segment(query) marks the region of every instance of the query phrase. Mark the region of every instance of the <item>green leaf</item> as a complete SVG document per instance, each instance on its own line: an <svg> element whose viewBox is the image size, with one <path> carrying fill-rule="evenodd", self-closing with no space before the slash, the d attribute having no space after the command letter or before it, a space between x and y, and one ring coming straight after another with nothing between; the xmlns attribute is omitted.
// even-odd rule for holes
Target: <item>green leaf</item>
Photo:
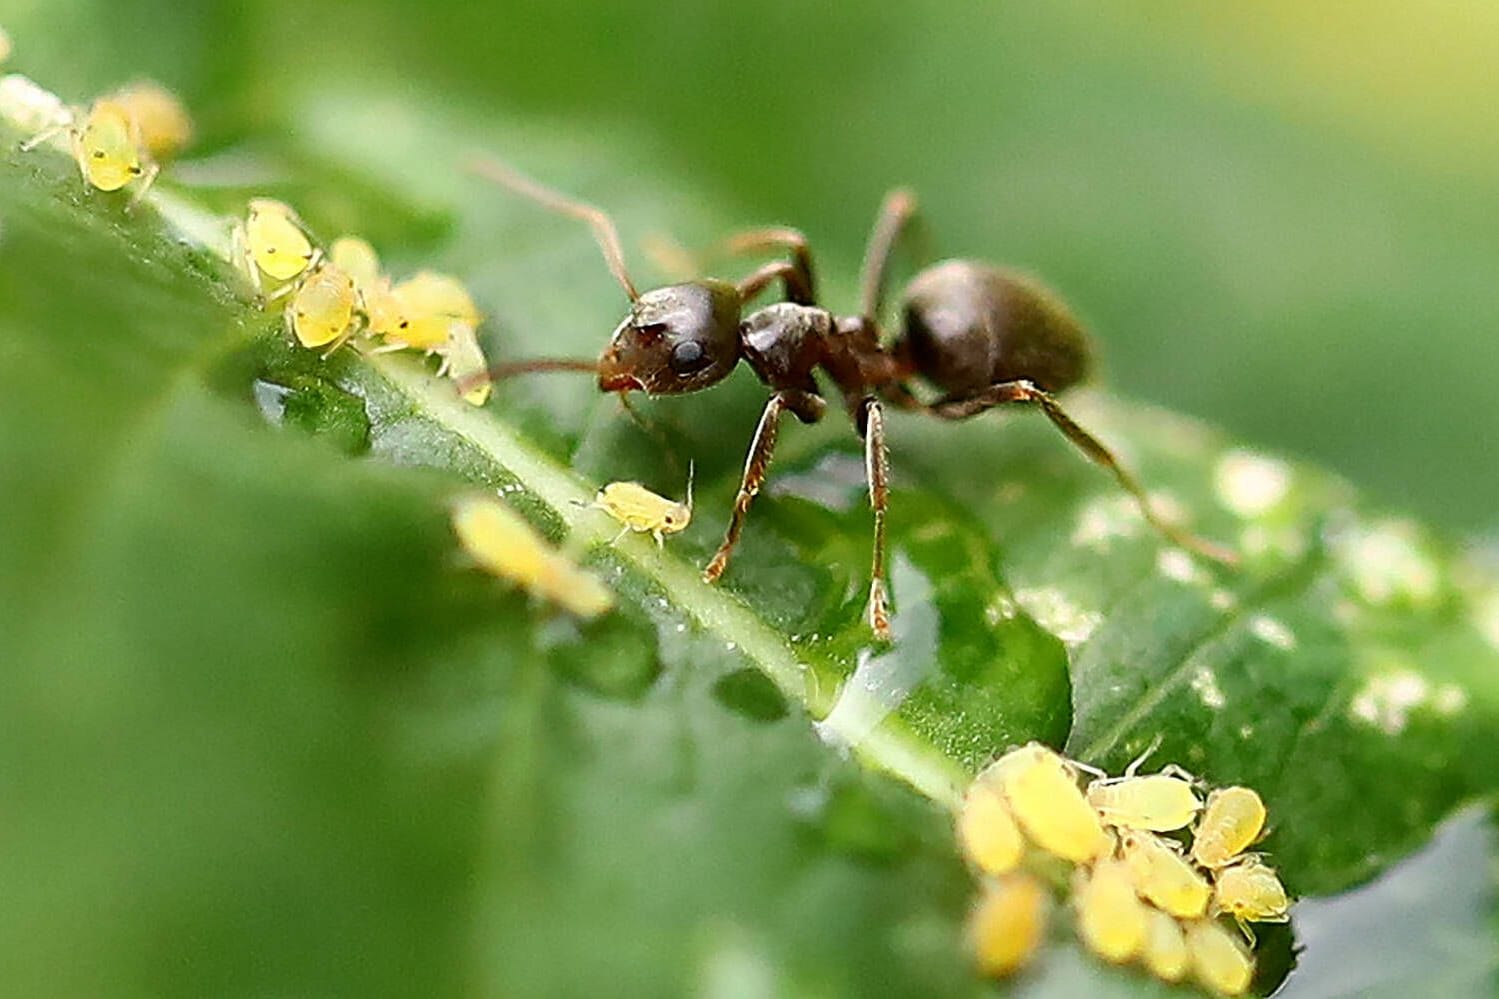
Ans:
<svg viewBox="0 0 1499 999"><path fill-rule="evenodd" d="M1276 827L1267 845L1294 891L1323 895L1359 882L1423 841L1445 814L1495 788L1486 761L1499 708L1495 650L1481 628L1496 590L1426 531L1366 510L1348 486L1315 469L1249 453L1202 426L1091 390L1069 404L1210 536L1232 539L1250 555L1241 572L1220 572L1160 545L1104 477L1026 413L942 425L892 416L895 648L872 651L860 620L869 549L857 443L838 415L815 428L786 427L775 473L721 589L702 585L696 570L715 546L764 390L743 372L715 392L645 405L667 448L579 380L515 382L483 411L467 406L418 359L342 352L326 362L286 344L277 320L239 301L200 206L225 194L178 189L127 216L120 200L82 191L61 155L7 153L0 193L0 388L7 402L0 449L14 507L0 525L0 623L10 667L0 680L7 811L0 940L21 992L657 994L759 988L768 994L973 993L958 930L972 887L952 848L947 812L968 773L1007 745L1035 737L1116 771L1149 744L1216 784L1247 781L1265 794ZM707 235L743 221L652 153L617 137L440 109L439 100L321 89L264 139L309 194L297 204L328 238L344 227L393 233L381 249L401 267L438 266L463 276L489 315L485 344L494 356L595 352L622 306L584 233L459 177L446 152L457 144L523 151L526 169L611 207L631 240L660 229ZM583 626L459 565L444 504L479 485L496 488L603 572L622 597L618 614ZM634 478L676 494L688 456L697 462L697 521L663 553L638 536L607 547L615 529L581 504L599 481ZM1059 940L1016 993L1148 995L1172 990L1102 967ZM851 301L853 246L824 263L832 302Z"/></svg>

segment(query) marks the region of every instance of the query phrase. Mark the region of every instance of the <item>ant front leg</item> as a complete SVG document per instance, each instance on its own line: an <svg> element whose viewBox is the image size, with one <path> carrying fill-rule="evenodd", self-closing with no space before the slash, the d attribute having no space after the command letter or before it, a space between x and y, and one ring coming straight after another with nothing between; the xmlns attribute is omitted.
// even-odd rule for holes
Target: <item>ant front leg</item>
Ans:
<svg viewBox="0 0 1499 999"><path fill-rule="evenodd" d="M885 521L888 496L888 455L884 437L883 408L877 399L867 398L861 401L856 424L864 437L866 476L874 523L871 576L867 615L876 638L890 640L890 619L888 597L884 579L886 550Z"/></svg>
<svg viewBox="0 0 1499 999"><path fill-rule="evenodd" d="M804 391L788 390L775 393L766 405L753 438L724 540L703 571L704 582L713 583L719 579L727 566L729 558L738 542L749 507L762 487L772 458L778 435L779 419L784 409L791 409L805 422L814 422L821 416L825 405L821 397Z"/></svg>
<svg viewBox="0 0 1499 999"><path fill-rule="evenodd" d="M801 230L787 227L770 227L750 230L734 235L723 242L722 252L735 255L762 252L766 250L785 249L791 257L789 264L794 274L786 277L786 292L788 300L801 305L815 305L815 274L808 242Z"/></svg>
<svg viewBox="0 0 1499 999"><path fill-rule="evenodd" d="M1058 430L1093 462L1111 471L1121 487L1133 497L1146 521L1161 535L1180 546L1219 563L1232 566L1238 563L1237 555L1229 549L1197 536L1162 518L1156 513L1143 486L1117 459L1105 445L1075 422L1052 396L1026 379L995 384L971 396L942 399L931 405L928 410L942 419L958 420L967 418L999 405L1018 403L1038 406Z"/></svg>
<svg viewBox="0 0 1499 999"><path fill-rule="evenodd" d="M741 301L747 304L776 279L783 279L787 299L794 303L806 305L812 303L812 287L807 283L809 279L795 263L784 261L778 261L763 265L737 283L737 287Z"/></svg>

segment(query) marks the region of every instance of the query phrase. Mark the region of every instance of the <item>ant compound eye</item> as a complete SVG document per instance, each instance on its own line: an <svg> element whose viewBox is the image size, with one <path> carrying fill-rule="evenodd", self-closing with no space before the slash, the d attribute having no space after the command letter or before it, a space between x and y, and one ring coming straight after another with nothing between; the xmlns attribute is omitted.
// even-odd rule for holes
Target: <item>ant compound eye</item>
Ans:
<svg viewBox="0 0 1499 999"><path fill-rule="evenodd" d="M673 371L680 375L689 374L704 367L708 360L707 355L701 343L695 340L685 340L675 345L670 356L670 365Z"/></svg>

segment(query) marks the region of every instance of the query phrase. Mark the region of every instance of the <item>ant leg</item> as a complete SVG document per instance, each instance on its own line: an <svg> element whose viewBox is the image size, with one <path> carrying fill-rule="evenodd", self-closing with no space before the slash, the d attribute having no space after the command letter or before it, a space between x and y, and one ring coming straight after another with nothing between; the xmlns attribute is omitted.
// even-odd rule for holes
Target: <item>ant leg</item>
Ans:
<svg viewBox="0 0 1499 999"><path fill-rule="evenodd" d="M796 304L815 305L815 274L808 242L801 230L787 227L769 227L744 231L728 238L716 250L722 254L735 255L761 252L774 249L784 249L789 253L791 266L797 271L794 285L791 277L786 280L787 298Z"/></svg>
<svg viewBox="0 0 1499 999"><path fill-rule="evenodd" d="M1051 395L1026 379L995 384L971 396L939 400L928 408L933 414L945 419L964 419L999 405L1017 403L1039 406L1055 427L1091 460L1112 472L1120 486L1133 497L1146 520L1160 534L1182 547L1225 565L1237 565L1237 555L1227 548L1196 536L1182 528L1161 518L1155 511L1144 488L1134 476L1122 466L1108 448L1074 421Z"/></svg>
<svg viewBox="0 0 1499 999"><path fill-rule="evenodd" d="M910 222L916 217L917 200L913 192L904 188L897 188L886 195L868 243L861 276L861 314L875 320L882 307L889 262L897 242L906 231Z"/></svg>
<svg viewBox="0 0 1499 999"><path fill-rule="evenodd" d="M499 160L487 157L478 157L471 160L469 166L471 172L508 188L548 209L584 222L590 226L610 271L632 301L639 299L639 294L628 274L617 229L611 217L600 208L570 197L534 181Z"/></svg>
<svg viewBox="0 0 1499 999"><path fill-rule="evenodd" d="M778 279L783 280L787 299L798 304L809 304L812 300L811 288L804 283L804 275L795 264L785 261L778 261L763 265L737 283L741 302L746 304L773 282Z"/></svg>
<svg viewBox="0 0 1499 999"><path fill-rule="evenodd" d="M822 415L824 403L821 397L813 393L799 390L781 390L767 402L753 438L725 537L719 548L703 571L704 582L713 583L720 578L739 539L749 507L763 485L777 440L779 419L782 412L788 408L804 422L816 422Z"/></svg>
<svg viewBox="0 0 1499 999"><path fill-rule="evenodd" d="M891 637L888 596L884 579L886 550L885 522L888 496L888 455L885 442L882 405L875 398L867 398L862 403L860 424L865 440L865 456L866 476L874 523L871 577L867 614L870 625L877 638L888 641Z"/></svg>

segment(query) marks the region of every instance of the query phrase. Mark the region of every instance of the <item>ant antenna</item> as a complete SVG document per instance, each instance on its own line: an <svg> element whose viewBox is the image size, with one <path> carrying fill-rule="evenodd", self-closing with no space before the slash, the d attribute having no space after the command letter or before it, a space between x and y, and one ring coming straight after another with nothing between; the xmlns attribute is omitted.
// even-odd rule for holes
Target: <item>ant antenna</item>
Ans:
<svg viewBox="0 0 1499 999"><path fill-rule="evenodd" d="M567 196L532 180L500 161L491 157L477 156L469 161L470 172L503 186L551 210L582 221L590 226L608 267L633 303L639 299L639 293L628 275L621 242L616 227L610 216L600 208Z"/></svg>
<svg viewBox="0 0 1499 999"><path fill-rule="evenodd" d="M571 372L594 373L598 370L596 361L580 358L534 358L526 360L499 363L480 372L458 380L456 384L457 391L462 394L480 386L519 375L538 372Z"/></svg>

